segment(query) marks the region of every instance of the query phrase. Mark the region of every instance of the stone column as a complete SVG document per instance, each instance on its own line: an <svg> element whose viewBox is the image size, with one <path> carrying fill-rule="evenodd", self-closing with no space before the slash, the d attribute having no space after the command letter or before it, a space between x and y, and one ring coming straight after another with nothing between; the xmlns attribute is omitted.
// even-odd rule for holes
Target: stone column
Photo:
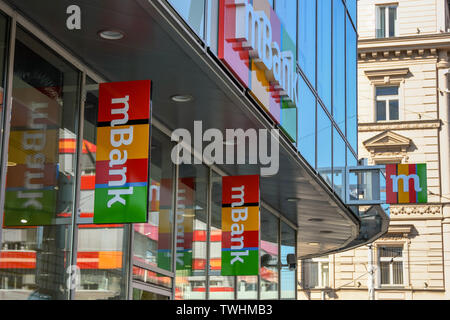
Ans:
<svg viewBox="0 0 450 320"><path fill-rule="evenodd" d="M450 74L450 65L447 51L440 51L439 56L439 61L437 65L438 75L439 117L443 123L439 134L440 142L440 180L441 192L442 214L443 218L442 223L443 236L444 268L445 299L450 299L450 128L449 123L450 119L449 100L450 95L448 94Z"/></svg>

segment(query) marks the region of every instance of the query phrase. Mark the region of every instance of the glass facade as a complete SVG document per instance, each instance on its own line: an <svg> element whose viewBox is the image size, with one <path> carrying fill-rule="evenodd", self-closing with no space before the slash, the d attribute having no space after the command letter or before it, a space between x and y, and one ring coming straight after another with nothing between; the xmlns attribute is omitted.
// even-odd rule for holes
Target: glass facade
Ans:
<svg viewBox="0 0 450 320"><path fill-rule="evenodd" d="M172 143L167 132L157 124L152 129L148 223L99 225L93 223L99 81L90 71L80 70L46 43L35 38L32 32L18 25L12 41L15 45L14 64L7 66L9 17L0 14L0 66L1 116L6 90L12 90L11 121L0 118L1 125L10 128L7 168L1 172L7 182L0 191L5 198L0 257L0 299L129 299L144 300L172 298L181 299L296 299L296 272L287 266L287 255L296 253L296 229L284 219L261 206L261 267L259 276L221 276L221 191L221 175L206 165L174 165L170 159ZM356 60L356 1L330 0L275 0L267 2L280 19L284 31L293 42L298 82L299 106L281 112L294 124L290 132L301 155L344 200L345 177L341 169L356 162L357 147ZM219 0L167 0L198 37L217 54ZM11 75L12 87L5 90L8 69ZM77 280L73 286L71 275Z"/></svg>

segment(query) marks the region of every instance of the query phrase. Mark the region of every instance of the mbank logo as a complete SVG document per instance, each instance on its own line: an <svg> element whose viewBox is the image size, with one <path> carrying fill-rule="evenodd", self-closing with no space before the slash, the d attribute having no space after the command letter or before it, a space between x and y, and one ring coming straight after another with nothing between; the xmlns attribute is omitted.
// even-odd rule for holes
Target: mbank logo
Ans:
<svg viewBox="0 0 450 320"><path fill-rule="evenodd" d="M386 165L386 203L390 204L417 203L427 203L427 169L426 164L400 164L398 165L393 164L389 165Z"/></svg>

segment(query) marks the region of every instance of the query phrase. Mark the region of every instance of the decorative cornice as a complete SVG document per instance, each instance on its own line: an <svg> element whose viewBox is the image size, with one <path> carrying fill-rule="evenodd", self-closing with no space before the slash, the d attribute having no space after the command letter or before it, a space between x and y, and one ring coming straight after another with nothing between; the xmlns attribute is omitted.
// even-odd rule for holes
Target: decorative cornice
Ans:
<svg viewBox="0 0 450 320"><path fill-rule="evenodd" d="M440 118L435 120L427 120L405 121L386 122L366 123L358 123L358 131L361 132L386 131L389 130L406 130L429 129L440 129L442 125Z"/></svg>
<svg viewBox="0 0 450 320"><path fill-rule="evenodd" d="M409 68L399 68L398 69L394 69L374 70L367 70L366 69L365 74L369 79L372 78L378 77L395 76L400 76L405 77L407 76L409 72Z"/></svg>
<svg viewBox="0 0 450 320"><path fill-rule="evenodd" d="M390 209L390 213L391 217L401 217L424 216L437 216L441 215L441 205L415 205L401 206L397 206L391 205Z"/></svg>

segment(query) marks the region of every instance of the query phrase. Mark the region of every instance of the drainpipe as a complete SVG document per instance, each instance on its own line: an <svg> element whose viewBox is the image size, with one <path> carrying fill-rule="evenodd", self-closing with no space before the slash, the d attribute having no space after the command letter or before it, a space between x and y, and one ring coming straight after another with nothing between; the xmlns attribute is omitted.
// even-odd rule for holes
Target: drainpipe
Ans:
<svg viewBox="0 0 450 320"><path fill-rule="evenodd" d="M375 296L374 279L374 275L373 256L373 245L369 243L368 248L368 270L369 274L368 285L368 290L369 300L375 300Z"/></svg>
<svg viewBox="0 0 450 320"><path fill-rule="evenodd" d="M450 299L450 212L450 131L449 120L450 122L449 109L449 71L450 65L447 51L439 51L439 61L437 64L438 82L439 112L438 117L441 119L442 125L439 135L440 167L440 180L442 211L442 218L443 254L444 274L445 299Z"/></svg>

